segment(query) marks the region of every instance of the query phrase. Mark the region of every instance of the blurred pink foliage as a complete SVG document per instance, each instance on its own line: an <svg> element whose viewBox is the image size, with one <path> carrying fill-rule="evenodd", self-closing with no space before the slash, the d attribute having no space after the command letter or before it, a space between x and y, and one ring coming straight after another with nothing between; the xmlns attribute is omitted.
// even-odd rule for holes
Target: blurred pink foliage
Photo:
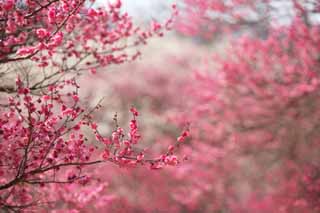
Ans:
<svg viewBox="0 0 320 213"><path fill-rule="evenodd" d="M149 104L150 110L155 117L165 123L169 121L176 123L177 128L184 123L191 123L191 131L192 139L180 150L189 159L176 169L145 175L144 171L136 170L133 175L137 177L136 184L126 177L122 177L121 184L127 191L119 195L124 197L130 194L127 199L132 212L162 211L167 212L320 212L319 193L320 174L319 155L319 115L318 108L319 72L318 74L320 40L318 23L309 20L310 11L296 1L292 1L295 14L290 23L282 25L271 23L266 38L262 39L254 34L231 40L231 45L222 56L213 55L211 59L214 64L202 67L198 64L180 64L171 60L169 70L155 65L142 65L133 68L139 73L135 75L135 79L148 79L142 83L133 79L116 82L113 91L115 95L134 102L142 100ZM201 1L185 1L193 6L190 10L219 10L224 7L216 8L218 2L223 6L222 1ZM235 6L244 5L254 9L257 5L252 1L233 1ZM157 136L165 145L168 132L164 127L162 134L157 131ZM187 61L193 57L195 50L184 50L191 53L181 56L181 61ZM191 22L187 23L199 26L198 19L189 13ZM119 182L110 180L110 185L114 184L116 193ZM230 8L225 8L222 12L230 12ZM199 17L206 13L199 12ZM209 24L216 24L208 19ZM151 134L146 127L145 132Z"/></svg>

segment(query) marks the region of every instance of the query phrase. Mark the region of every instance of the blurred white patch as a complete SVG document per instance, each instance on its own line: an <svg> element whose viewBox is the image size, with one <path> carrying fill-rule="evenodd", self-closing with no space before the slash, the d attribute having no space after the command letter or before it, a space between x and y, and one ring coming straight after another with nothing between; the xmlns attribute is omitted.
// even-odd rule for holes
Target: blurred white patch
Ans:
<svg viewBox="0 0 320 213"><path fill-rule="evenodd" d="M122 0L123 7L122 8L124 11L129 13L134 19L135 20L141 22L147 22L153 19L160 20L162 20L166 18L170 15L171 9L171 5L177 1L173 0ZM109 3L114 3L118 0L97 0L97 5L101 5Z"/></svg>

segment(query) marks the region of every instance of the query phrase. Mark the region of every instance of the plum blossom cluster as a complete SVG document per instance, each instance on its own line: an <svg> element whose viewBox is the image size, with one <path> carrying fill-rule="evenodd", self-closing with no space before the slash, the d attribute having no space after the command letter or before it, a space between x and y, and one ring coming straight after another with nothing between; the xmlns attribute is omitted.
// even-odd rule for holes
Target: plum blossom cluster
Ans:
<svg viewBox="0 0 320 213"><path fill-rule="evenodd" d="M136 118L138 114L135 108L130 108L134 118L130 121L130 130L126 139L122 128L118 127L113 131L110 137L102 136L98 130L98 125L92 121L92 113L100 108L99 104L89 111L82 107L79 98L79 86L74 79L66 80L62 83L49 86L48 91L40 96L34 96L18 77L16 81L17 92L15 96L10 96L8 101L9 105L8 109L1 110L0 123L0 139L1 143L0 150L0 176L1 206L14 209L27 205L35 205L38 198L33 196L35 192L50 183L72 183L77 182L82 183L86 182L86 176L82 170L86 166L110 161L122 167L130 167L138 165L149 164L151 168L159 168L165 165L176 165L178 161L177 157L173 155L173 148L160 158L150 159L144 159L144 152L137 153L133 151L134 147L141 139ZM92 129L98 143L94 143L85 135L85 128ZM65 170L71 168L75 170L65 176ZM186 137L188 133L184 132L181 137ZM179 140L175 146L179 145L183 140ZM102 152L102 157L97 157L99 152Z"/></svg>
<svg viewBox="0 0 320 213"><path fill-rule="evenodd" d="M102 155L103 159L111 161L116 163L123 167L134 167L140 164L143 165L148 163L151 169L159 169L166 165L176 166L179 162L178 158L174 155L174 151L180 146L189 135L189 130L185 130L177 139L176 143L169 146L167 152L159 157L154 158L150 159L145 158L145 153L147 150L145 149L139 152L135 151L134 146L138 145L141 138L138 128L138 124L137 120L138 112L135 108L131 107L130 111L133 117L130 122L129 131L126 136L123 128L119 127L116 123L116 129L112 133L111 137L103 137L99 132L97 128L96 124L92 124L91 127L95 133L96 139L105 145L105 149ZM117 124L116 116L114 119Z"/></svg>
<svg viewBox="0 0 320 213"><path fill-rule="evenodd" d="M83 63L83 69L92 70L102 66L106 66L112 64L117 64L136 59L140 54L140 52L129 54L124 51L127 48L147 43L147 39L155 35L162 36L164 30L170 29L174 18L177 14L175 7L171 17L162 24L155 21L150 29L144 30L134 25L131 18L128 14L121 11L122 4L120 0L113 3L109 3L105 8L93 8L94 1L76 0L69 1L63 0L48 0L39 2L31 0L25 1L10 0L0 2L0 29L2 33L2 37L0 41L0 63L4 63L29 59L36 62L40 67L53 66L60 66L71 58L78 63ZM128 42L123 42L124 38ZM57 60L52 60L53 56Z"/></svg>

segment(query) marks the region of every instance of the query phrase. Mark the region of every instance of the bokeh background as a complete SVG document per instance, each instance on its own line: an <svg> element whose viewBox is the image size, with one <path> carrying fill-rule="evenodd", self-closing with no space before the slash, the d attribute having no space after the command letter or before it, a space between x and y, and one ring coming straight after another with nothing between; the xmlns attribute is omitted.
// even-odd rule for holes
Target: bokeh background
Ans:
<svg viewBox="0 0 320 213"><path fill-rule="evenodd" d="M116 112L121 126L127 124L131 117L128 110L133 104L140 113L139 120L142 137L141 150L148 149L146 157L153 157L162 152L173 142L186 125L190 124L191 136L177 153L181 160L178 166L161 170L150 170L143 167L135 169L120 168L116 165L105 165L89 172L99 177L97 181L104 184L94 192L79 188L79 194L63 195L68 202L61 206L84 212L157 212L161 213L180 212L258 212L319 212L320 189L319 156L319 76L319 43L318 12L310 14L308 24L303 22L304 15L300 14L294 1L255 1L231 1L238 5L238 10L231 11L219 9L226 1L186 1L177 2L181 12L173 29L163 37L151 39L146 46L139 47L142 54L138 60L118 66L112 66L81 77L82 95L92 105L104 96L103 107L94 117L102 127L101 132L106 134L112 130L113 123L112 118ZM163 21L169 17L173 1L153 0L125 0L123 10L134 17L136 24L148 26L154 20ZM312 1L298 1L307 8L312 7ZM70 186L70 192L75 192L74 186Z"/></svg>

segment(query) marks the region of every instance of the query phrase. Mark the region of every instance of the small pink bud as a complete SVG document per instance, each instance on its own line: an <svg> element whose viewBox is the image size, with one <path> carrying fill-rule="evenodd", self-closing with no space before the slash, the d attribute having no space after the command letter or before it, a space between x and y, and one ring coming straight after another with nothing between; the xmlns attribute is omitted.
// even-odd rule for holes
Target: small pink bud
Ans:
<svg viewBox="0 0 320 213"><path fill-rule="evenodd" d="M109 150L105 150L103 153L102 157L104 158L102 159L108 159L110 155L110 154Z"/></svg>
<svg viewBox="0 0 320 213"><path fill-rule="evenodd" d="M168 151L173 152L174 148L173 144L172 146L171 144L168 148Z"/></svg>
<svg viewBox="0 0 320 213"><path fill-rule="evenodd" d="M132 107L131 106L130 111L134 116L138 116L138 110L137 112L136 108Z"/></svg>
<svg viewBox="0 0 320 213"><path fill-rule="evenodd" d="M91 123L91 128L94 130L98 129L97 128L97 124L95 123Z"/></svg>
<svg viewBox="0 0 320 213"><path fill-rule="evenodd" d="M139 161L143 160L144 156L142 153L138 155L137 156L137 161Z"/></svg>
<svg viewBox="0 0 320 213"><path fill-rule="evenodd" d="M72 97L75 102L78 102L79 100L79 96L77 95L73 95Z"/></svg>

